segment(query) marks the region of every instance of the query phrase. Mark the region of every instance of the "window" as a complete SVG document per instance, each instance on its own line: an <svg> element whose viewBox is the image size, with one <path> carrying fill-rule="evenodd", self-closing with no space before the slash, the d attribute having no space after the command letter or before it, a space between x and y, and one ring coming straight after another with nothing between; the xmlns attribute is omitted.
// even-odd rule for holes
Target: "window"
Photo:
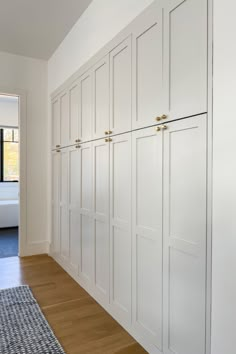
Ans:
<svg viewBox="0 0 236 354"><path fill-rule="evenodd" d="M8 129L0 129L0 182L15 182L19 180L19 138L18 129L6 128Z"/></svg>

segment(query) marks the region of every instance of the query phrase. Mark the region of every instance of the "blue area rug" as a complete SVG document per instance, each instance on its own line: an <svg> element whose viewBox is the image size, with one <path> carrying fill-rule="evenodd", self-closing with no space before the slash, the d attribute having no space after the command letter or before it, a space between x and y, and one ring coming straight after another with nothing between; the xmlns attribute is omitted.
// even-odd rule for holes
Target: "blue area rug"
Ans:
<svg viewBox="0 0 236 354"><path fill-rule="evenodd" d="M59 343L44 316L37 302L28 286L22 286L9 289L0 290L0 354L66 354Z"/></svg>
<svg viewBox="0 0 236 354"><path fill-rule="evenodd" d="M4 258L8 257L17 256L18 254L18 228L8 228L4 229L0 229L0 258Z"/></svg>

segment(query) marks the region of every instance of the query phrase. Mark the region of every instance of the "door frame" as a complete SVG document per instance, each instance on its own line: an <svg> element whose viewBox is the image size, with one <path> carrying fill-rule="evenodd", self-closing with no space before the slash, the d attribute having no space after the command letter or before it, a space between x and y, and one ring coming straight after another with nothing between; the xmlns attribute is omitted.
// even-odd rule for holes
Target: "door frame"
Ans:
<svg viewBox="0 0 236 354"><path fill-rule="evenodd" d="M20 133L19 147L20 149L20 157L19 186L19 245L18 254L20 258L26 254L27 236L27 128L26 105L26 98L27 96L25 91L21 89L14 89L7 87L0 87L0 94L2 95L17 96L19 100L18 103L18 115L19 123L18 125Z"/></svg>

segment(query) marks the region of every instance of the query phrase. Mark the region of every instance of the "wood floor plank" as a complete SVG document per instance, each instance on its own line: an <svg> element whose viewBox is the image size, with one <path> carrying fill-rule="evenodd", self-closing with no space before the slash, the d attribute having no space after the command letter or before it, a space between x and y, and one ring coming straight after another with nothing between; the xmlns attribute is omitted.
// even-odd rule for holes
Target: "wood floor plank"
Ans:
<svg viewBox="0 0 236 354"><path fill-rule="evenodd" d="M55 334L64 348L67 354L141 354L146 352L99 304L82 288L81 288L50 256L44 255L23 258L13 257L0 259L0 288L6 288L26 284L30 286L46 318L53 329Z"/></svg>

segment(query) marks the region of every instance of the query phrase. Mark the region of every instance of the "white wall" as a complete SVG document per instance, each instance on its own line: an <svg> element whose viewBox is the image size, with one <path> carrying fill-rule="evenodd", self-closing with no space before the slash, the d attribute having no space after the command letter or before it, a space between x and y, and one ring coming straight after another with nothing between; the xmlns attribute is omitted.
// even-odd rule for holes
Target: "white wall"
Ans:
<svg viewBox="0 0 236 354"><path fill-rule="evenodd" d="M3 182L5 183L0 183L0 201L3 200L18 200L19 187L18 182L9 182L11 183Z"/></svg>
<svg viewBox="0 0 236 354"><path fill-rule="evenodd" d="M59 86L85 63L90 58L136 17L142 10L153 2L153 0L94 0L80 18L48 62L48 82L49 94Z"/></svg>
<svg viewBox="0 0 236 354"><path fill-rule="evenodd" d="M214 0L214 75L213 134L213 151L214 155L213 160L213 270L212 323L212 354L235 354L236 350L236 258L236 102L236 44L235 40L236 26L235 18L236 6L235 0Z"/></svg>
<svg viewBox="0 0 236 354"><path fill-rule="evenodd" d="M48 157L47 108L47 62L6 53L0 51L0 90L17 89L25 90L27 94L27 248L26 253L41 253L47 251L47 230L48 216L47 218L48 197L47 188L48 182L47 161Z"/></svg>
<svg viewBox="0 0 236 354"><path fill-rule="evenodd" d="M0 127L2 126L17 127L18 125L18 98L13 96L1 96L0 94Z"/></svg>

